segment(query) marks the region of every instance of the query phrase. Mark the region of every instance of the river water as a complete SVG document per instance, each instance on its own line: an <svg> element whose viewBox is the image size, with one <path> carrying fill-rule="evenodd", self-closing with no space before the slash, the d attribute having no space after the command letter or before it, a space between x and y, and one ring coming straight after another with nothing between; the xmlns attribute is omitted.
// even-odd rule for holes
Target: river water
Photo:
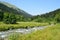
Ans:
<svg viewBox="0 0 60 40"><path fill-rule="evenodd" d="M42 26L38 27L30 28L25 29L21 28L20 29L16 29L5 31L0 32L0 38L4 38L8 36L9 34L16 33L20 33L25 34L30 33L34 31L39 30L46 28L46 26Z"/></svg>

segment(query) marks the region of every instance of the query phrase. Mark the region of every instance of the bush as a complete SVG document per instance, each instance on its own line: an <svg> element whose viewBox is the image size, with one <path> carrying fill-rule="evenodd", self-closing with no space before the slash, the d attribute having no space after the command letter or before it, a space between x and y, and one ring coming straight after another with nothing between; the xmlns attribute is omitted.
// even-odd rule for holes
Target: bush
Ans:
<svg viewBox="0 0 60 40"><path fill-rule="evenodd" d="M14 14L7 14L9 15L4 15L4 23L9 24L15 24L16 22L16 18Z"/></svg>

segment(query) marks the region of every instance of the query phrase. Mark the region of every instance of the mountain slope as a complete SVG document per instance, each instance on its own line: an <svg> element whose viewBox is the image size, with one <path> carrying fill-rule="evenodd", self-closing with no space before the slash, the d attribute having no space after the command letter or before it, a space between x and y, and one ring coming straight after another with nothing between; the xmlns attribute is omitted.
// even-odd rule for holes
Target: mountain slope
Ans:
<svg viewBox="0 0 60 40"><path fill-rule="evenodd" d="M60 9L57 9L55 10L45 14L42 14L41 17L43 17L50 18L48 17L53 18L55 17L55 16L60 14Z"/></svg>
<svg viewBox="0 0 60 40"><path fill-rule="evenodd" d="M0 2L0 11L12 13L20 15L23 15L25 17L30 17L33 16L24 11L20 9L15 6L5 2Z"/></svg>
<svg viewBox="0 0 60 40"><path fill-rule="evenodd" d="M60 19L60 8L58 9L57 9L53 11L40 15L35 16L33 17L34 19L32 20L39 21L47 21L45 22L50 21L54 21L58 19L59 21Z"/></svg>

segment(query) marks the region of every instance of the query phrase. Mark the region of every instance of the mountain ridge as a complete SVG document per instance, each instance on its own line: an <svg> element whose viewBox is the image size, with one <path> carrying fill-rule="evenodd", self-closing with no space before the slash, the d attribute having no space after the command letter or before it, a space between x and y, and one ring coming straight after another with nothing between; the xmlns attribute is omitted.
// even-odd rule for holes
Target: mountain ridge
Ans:
<svg viewBox="0 0 60 40"><path fill-rule="evenodd" d="M45 21L45 22L49 21L47 22L56 21L54 22L59 21L60 21L60 8L59 8L55 10L44 14L35 16L33 18L34 21L40 22Z"/></svg>
<svg viewBox="0 0 60 40"><path fill-rule="evenodd" d="M1 2L0 0L0 10L4 11L5 12L13 13L23 15L25 17L31 17L33 16L24 11L15 6L10 4L6 2Z"/></svg>

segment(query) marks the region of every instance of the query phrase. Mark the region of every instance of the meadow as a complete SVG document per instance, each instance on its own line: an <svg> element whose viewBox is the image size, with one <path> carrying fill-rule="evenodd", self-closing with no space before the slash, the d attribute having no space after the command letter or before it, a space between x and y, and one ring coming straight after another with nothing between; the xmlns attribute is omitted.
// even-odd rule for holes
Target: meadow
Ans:
<svg viewBox="0 0 60 40"><path fill-rule="evenodd" d="M60 40L60 24L57 24L53 26L49 26L48 28L41 30L35 31L32 33L24 35L25 34L11 34L8 38L8 40Z"/></svg>
<svg viewBox="0 0 60 40"><path fill-rule="evenodd" d="M44 23L32 22L17 22L17 24L5 24L2 22L0 22L0 31L4 31L12 29L24 28L30 28L35 27L44 26L48 25L48 23Z"/></svg>

